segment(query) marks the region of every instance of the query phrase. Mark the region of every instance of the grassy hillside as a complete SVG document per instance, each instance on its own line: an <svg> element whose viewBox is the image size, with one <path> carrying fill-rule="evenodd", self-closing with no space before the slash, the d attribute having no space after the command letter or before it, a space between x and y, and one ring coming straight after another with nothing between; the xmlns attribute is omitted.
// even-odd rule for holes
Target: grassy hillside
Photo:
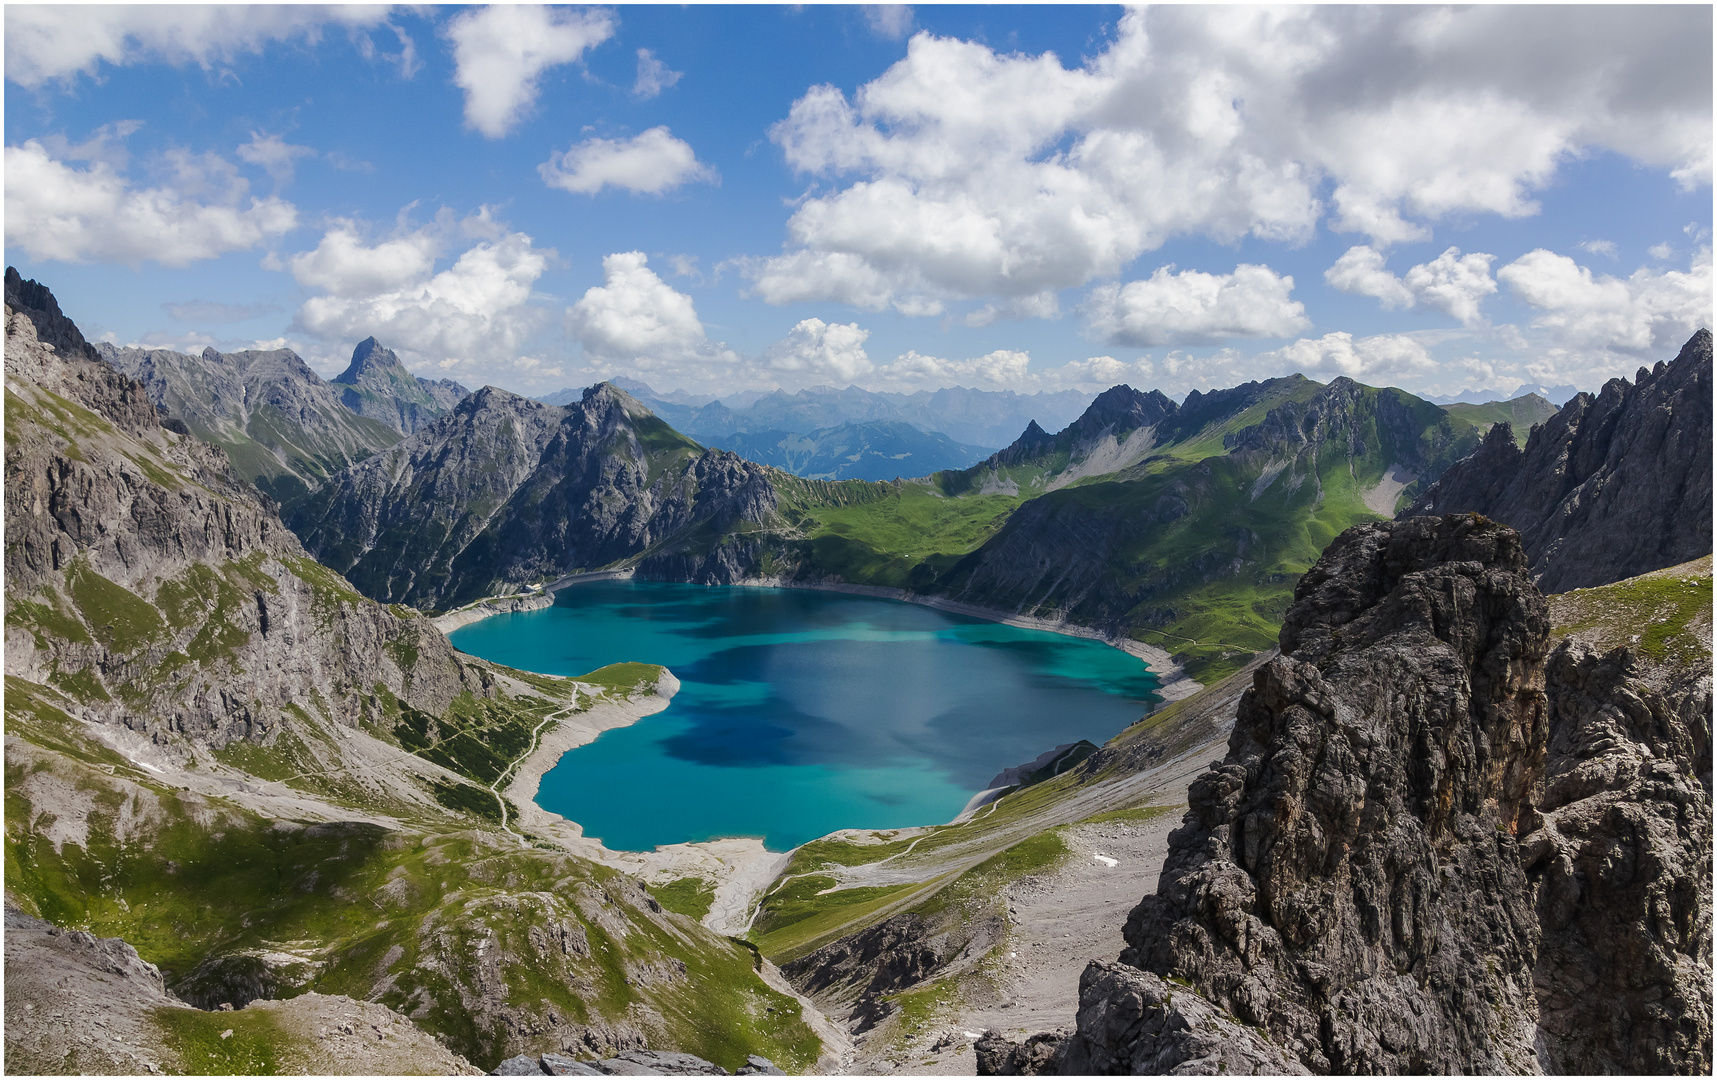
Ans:
<svg viewBox="0 0 1717 1080"><path fill-rule="evenodd" d="M1104 427L1087 418L1055 437L1039 432L974 468L896 484L782 485L783 515L805 533L786 552L801 576L909 589L1012 612L1105 627L1169 651L1195 680L1217 680L1272 644L1295 581L1334 536L1357 522L1391 516L1401 501L1477 443L1473 425L1403 391L1363 387L1342 379L1327 387L1297 376L1189 398L1186 405L1148 428Z"/></svg>
<svg viewBox="0 0 1717 1080"><path fill-rule="evenodd" d="M1514 399L1481 403L1455 403L1443 407L1450 415L1471 423L1482 435L1498 422L1510 423L1516 444L1524 448L1533 426L1547 419L1558 411L1558 406L1536 394L1526 394Z"/></svg>
<svg viewBox="0 0 1717 1080"><path fill-rule="evenodd" d="M126 939L183 995L210 1008L247 986L274 998L314 991L382 1002L487 1069L528 1041L528 1031L602 1030L622 1017L638 1025L654 1045L675 1047L736 1069L753 1052L800 1072L814 1064L820 1048L791 998L770 989L755 976L749 951L661 908L632 879L598 865L449 819L435 820L402 807L391 826L365 820L293 823L220 799L176 789L117 756L38 695L7 693L7 705L7 739L5 868L8 893L28 910L60 925Z"/></svg>

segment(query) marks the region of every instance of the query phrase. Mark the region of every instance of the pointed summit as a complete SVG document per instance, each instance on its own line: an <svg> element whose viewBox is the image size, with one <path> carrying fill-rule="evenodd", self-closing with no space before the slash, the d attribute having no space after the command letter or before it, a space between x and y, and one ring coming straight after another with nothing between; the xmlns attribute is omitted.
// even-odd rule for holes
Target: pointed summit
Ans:
<svg viewBox="0 0 1717 1080"><path fill-rule="evenodd" d="M393 351L383 346L375 336L369 336L357 345L348 368L331 382L340 388L340 401L351 411L387 424L403 435L409 435L444 415L470 392L452 380L430 380L411 374Z"/></svg>
<svg viewBox="0 0 1717 1080"><path fill-rule="evenodd" d="M379 377L407 383L413 378L395 353L381 345L376 337L371 336L359 343L354 350L349 366L344 372L330 381L347 385L356 385L367 382L373 382Z"/></svg>

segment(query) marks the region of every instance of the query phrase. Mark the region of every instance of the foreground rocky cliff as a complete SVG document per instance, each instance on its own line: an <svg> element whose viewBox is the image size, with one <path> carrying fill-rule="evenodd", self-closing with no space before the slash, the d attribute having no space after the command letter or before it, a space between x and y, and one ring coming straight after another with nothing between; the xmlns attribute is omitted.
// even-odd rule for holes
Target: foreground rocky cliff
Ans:
<svg viewBox="0 0 1717 1080"><path fill-rule="evenodd" d="M1581 393L1532 431L1522 450L1506 421L1490 429L1480 449L1454 466L1403 512L1403 516L1476 512L1519 529L1536 583L1547 594L1606 584L1635 574L1684 562L1712 551L1713 429L1712 335L1700 329L1672 361L1639 370L1633 383L1619 378L1608 381L1597 396Z"/></svg>
<svg viewBox="0 0 1717 1080"><path fill-rule="evenodd" d="M1705 1072L1711 1068L1711 808L1709 630L1702 665L1674 664L1625 648L1599 653L1578 634L1550 649L1551 609L1531 581L1519 534L1472 514L1355 527L1337 539L1299 585L1281 635L1282 656L1262 666L1241 702L1227 757L1194 783L1157 890L1129 914L1121 963L1093 963L1082 980L1077 1030L1013 1045L993 1036L980 1046L980 1071L1007 1073L1226 1072ZM1680 633L1701 602L1709 625L1710 569L1698 583L1668 586L1694 593L1693 607L1660 616Z"/></svg>

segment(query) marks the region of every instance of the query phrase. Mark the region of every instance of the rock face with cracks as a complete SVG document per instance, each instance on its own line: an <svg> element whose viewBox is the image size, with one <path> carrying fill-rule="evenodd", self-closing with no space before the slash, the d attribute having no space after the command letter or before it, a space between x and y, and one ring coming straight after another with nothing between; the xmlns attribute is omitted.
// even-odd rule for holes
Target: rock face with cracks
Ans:
<svg viewBox="0 0 1717 1080"><path fill-rule="evenodd" d="M1543 936L1533 977L1540 1011L1538 1055L1546 1073L1710 1073L1712 1062L1711 931L1712 842L1709 672L1693 686L1655 686L1641 659L1621 648L1603 654L1572 640L1559 645L1549 660L1547 681L1552 717L1549 756L1536 809L1522 831L1522 859L1536 892L1536 909Z"/></svg>
<svg viewBox="0 0 1717 1080"><path fill-rule="evenodd" d="M1542 673L1549 627L1546 604L1530 583L1518 534L1474 516L1357 527L1342 535L1300 583L1281 636L1284 656L1262 667L1240 708L1227 759L1193 785L1187 822L1173 838L1160 889L1130 914L1124 962L1186 981L1224 1010L1267 1031L1316 1072L1518 1072L1532 1070L1536 1013L1530 981L1538 934L1514 840L1543 756L1547 715Z"/></svg>
<svg viewBox="0 0 1717 1080"><path fill-rule="evenodd" d="M1632 384L1619 378L1608 381L1597 396L1581 393L1532 431L1524 450L1516 445L1509 425L1496 424L1476 451L1452 467L1401 516L1477 512L1521 531L1535 582L1547 594L1600 585L1693 559L1712 551L1713 432L1712 335L1700 329L1672 361L1639 370Z"/></svg>
<svg viewBox="0 0 1717 1080"><path fill-rule="evenodd" d="M1702 1072L1711 1068L1710 674L1666 676L1623 647L1603 654L1573 639L1549 650L1549 607L1532 583L1518 532L1472 514L1361 526L1342 533L1300 583L1280 637L1284 655L1260 667L1240 705L1227 756L1195 782L1157 889L1130 913L1121 965L1092 964L1082 981L1078 1031L1015 1045L991 1038L979 1066L988 1073L1239 1072L1395 1073Z"/></svg>

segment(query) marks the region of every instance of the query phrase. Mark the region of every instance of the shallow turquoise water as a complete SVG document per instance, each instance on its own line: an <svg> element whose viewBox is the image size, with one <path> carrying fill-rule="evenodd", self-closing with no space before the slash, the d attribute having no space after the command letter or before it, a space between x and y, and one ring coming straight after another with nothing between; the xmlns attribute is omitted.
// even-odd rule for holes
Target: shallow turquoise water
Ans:
<svg viewBox="0 0 1717 1080"><path fill-rule="evenodd" d="M565 754L543 780L537 801L620 851L728 836L761 836L771 850L783 850L840 828L889 828L946 822L1001 769L1030 760L1051 747L1083 738L1099 743L1155 707L1157 680L1138 659L1095 641L995 624L901 602L814 591L599 581L562 590L554 608L492 617L453 632L452 642L467 653L526 670L574 676L623 660L664 664L683 684L668 709Z"/></svg>

